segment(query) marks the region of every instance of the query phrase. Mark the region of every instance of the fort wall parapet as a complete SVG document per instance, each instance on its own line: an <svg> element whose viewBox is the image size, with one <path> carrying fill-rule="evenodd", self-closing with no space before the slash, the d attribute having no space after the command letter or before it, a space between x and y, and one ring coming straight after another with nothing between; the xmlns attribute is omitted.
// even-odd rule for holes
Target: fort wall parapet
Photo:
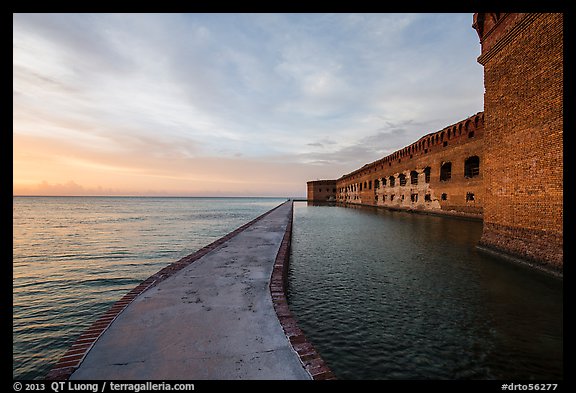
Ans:
<svg viewBox="0 0 576 393"><path fill-rule="evenodd" d="M415 142L383 158L368 164L335 180L327 180L308 182L308 200L327 200L331 195L327 194L328 187L335 186L334 198L337 202L385 207L410 210L432 211L481 217L483 196L481 163L483 158L484 115L480 112L463 120L422 137Z"/></svg>

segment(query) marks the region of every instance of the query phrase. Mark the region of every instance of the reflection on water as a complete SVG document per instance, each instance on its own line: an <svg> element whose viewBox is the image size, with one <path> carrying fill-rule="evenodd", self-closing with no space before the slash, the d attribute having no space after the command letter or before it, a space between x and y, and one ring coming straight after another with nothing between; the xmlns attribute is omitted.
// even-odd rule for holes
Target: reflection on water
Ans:
<svg viewBox="0 0 576 393"><path fill-rule="evenodd" d="M563 375L562 350L562 281L479 253L474 247L482 232L482 224L478 222L369 208L347 208L331 206L311 206L295 202L292 248L289 275L289 304L305 334L340 379L561 379Z"/></svg>

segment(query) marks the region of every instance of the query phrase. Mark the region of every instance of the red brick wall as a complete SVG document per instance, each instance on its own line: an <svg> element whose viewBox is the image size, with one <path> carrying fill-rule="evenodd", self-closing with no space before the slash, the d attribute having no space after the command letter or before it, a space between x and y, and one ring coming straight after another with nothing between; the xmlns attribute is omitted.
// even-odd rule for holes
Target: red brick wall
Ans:
<svg viewBox="0 0 576 393"><path fill-rule="evenodd" d="M483 171L484 151L484 121L482 112L423 137L416 142L382 159L367 165L337 180L337 201L347 203L380 206L399 209L418 210L429 210L469 214L481 216L484 202ZM480 170L478 175L473 177L465 177L465 159L476 155L480 161ZM444 181L440 181L440 168L444 162L451 162L451 179ZM417 185L412 184L410 180L411 171L419 172ZM423 170L430 166L430 179L427 184ZM400 185L399 174L406 175L406 185ZM474 194L474 200L465 200L468 193ZM389 176L395 176L395 185L391 186ZM380 187L375 187L375 180L380 181ZM381 178L386 178L386 185L382 184ZM412 202L413 193L418 196ZM442 200L442 194L446 194L446 200Z"/></svg>
<svg viewBox="0 0 576 393"><path fill-rule="evenodd" d="M307 182L307 200L312 201L322 201L335 200L336 194L335 190L336 188L336 180L318 180L316 181L311 181Z"/></svg>
<svg viewBox="0 0 576 393"><path fill-rule="evenodd" d="M485 139L484 180L486 189L484 197L484 228L481 245L545 264L561 270L563 265L562 239L563 213L563 30L563 14L476 14L474 27L478 30L482 45L482 53L478 60L484 67L485 91Z"/></svg>

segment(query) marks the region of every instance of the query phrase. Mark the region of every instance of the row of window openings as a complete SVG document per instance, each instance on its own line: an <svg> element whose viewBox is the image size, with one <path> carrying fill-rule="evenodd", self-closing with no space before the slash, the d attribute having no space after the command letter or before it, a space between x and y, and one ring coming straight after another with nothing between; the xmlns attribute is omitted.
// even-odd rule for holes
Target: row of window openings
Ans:
<svg viewBox="0 0 576 393"><path fill-rule="evenodd" d="M465 160L464 176L467 178L472 178L480 175L480 166L479 157L473 156ZM451 179L452 162L444 162L440 169L440 181L446 181ZM410 181L412 185L418 185L418 172L414 171L411 171L410 176ZM372 180L359 184L359 191L363 191L363 184L365 189L372 189ZM405 186L407 182L406 177L403 173L398 176L400 186ZM424 171L425 175L425 182L430 183L430 174L431 168L427 167ZM395 176L390 176L388 180L390 187L395 187ZM380 181L375 179L374 185L377 190L380 186ZM382 185L386 187L386 178L382 178ZM356 186L350 186L352 191L355 191ZM349 189L342 189L342 192L351 190Z"/></svg>
<svg viewBox="0 0 576 393"><path fill-rule="evenodd" d="M475 197L474 193L470 192L466 192L466 202L475 201ZM413 193L410 197L411 197L411 202L417 202L418 200L418 195L417 193ZM441 195L441 199L442 201L446 201L448 199L448 195L446 193L442 193ZM431 202L431 195L429 194L425 194L425 202ZM395 196L395 194L391 194L393 195L390 195L390 200L394 202ZM405 195L401 195L400 197L401 201L405 201ZM383 195L383 201L387 201L387 195ZM378 195L375 196L376 203L379 199Z"/></svg>
<svg viewBox="0 0 576 393"><path fill-rule="evenodd" d="M418 193L414 193L410 195L411 201L412 202L417 202L418 200ZM431 195L429 194L425 194L425 202L431 202ZM391 194L393 195L390 195L390 200L394 202L395 196L395 194ZM399 200L404 201L405 199L405 195L401 195ZM385 202L387 199L387 195L384 195L382 200ZM378 202L379 198L377 194L375 197L375 201Z"/></svg>

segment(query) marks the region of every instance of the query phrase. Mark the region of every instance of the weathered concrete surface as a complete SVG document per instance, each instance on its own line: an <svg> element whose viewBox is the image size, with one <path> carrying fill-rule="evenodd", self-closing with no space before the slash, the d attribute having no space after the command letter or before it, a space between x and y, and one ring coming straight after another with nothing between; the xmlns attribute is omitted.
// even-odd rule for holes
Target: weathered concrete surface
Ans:
<svg viewBox="0 0 576 393"><path fill-rule="evenodd" d="M269 283L275 259L289 219L290 204L286 203L216 249L138 296L118 317L98 340L70 379L158 379L311 379L284 333L274 310L269 289Z"/></svg>

